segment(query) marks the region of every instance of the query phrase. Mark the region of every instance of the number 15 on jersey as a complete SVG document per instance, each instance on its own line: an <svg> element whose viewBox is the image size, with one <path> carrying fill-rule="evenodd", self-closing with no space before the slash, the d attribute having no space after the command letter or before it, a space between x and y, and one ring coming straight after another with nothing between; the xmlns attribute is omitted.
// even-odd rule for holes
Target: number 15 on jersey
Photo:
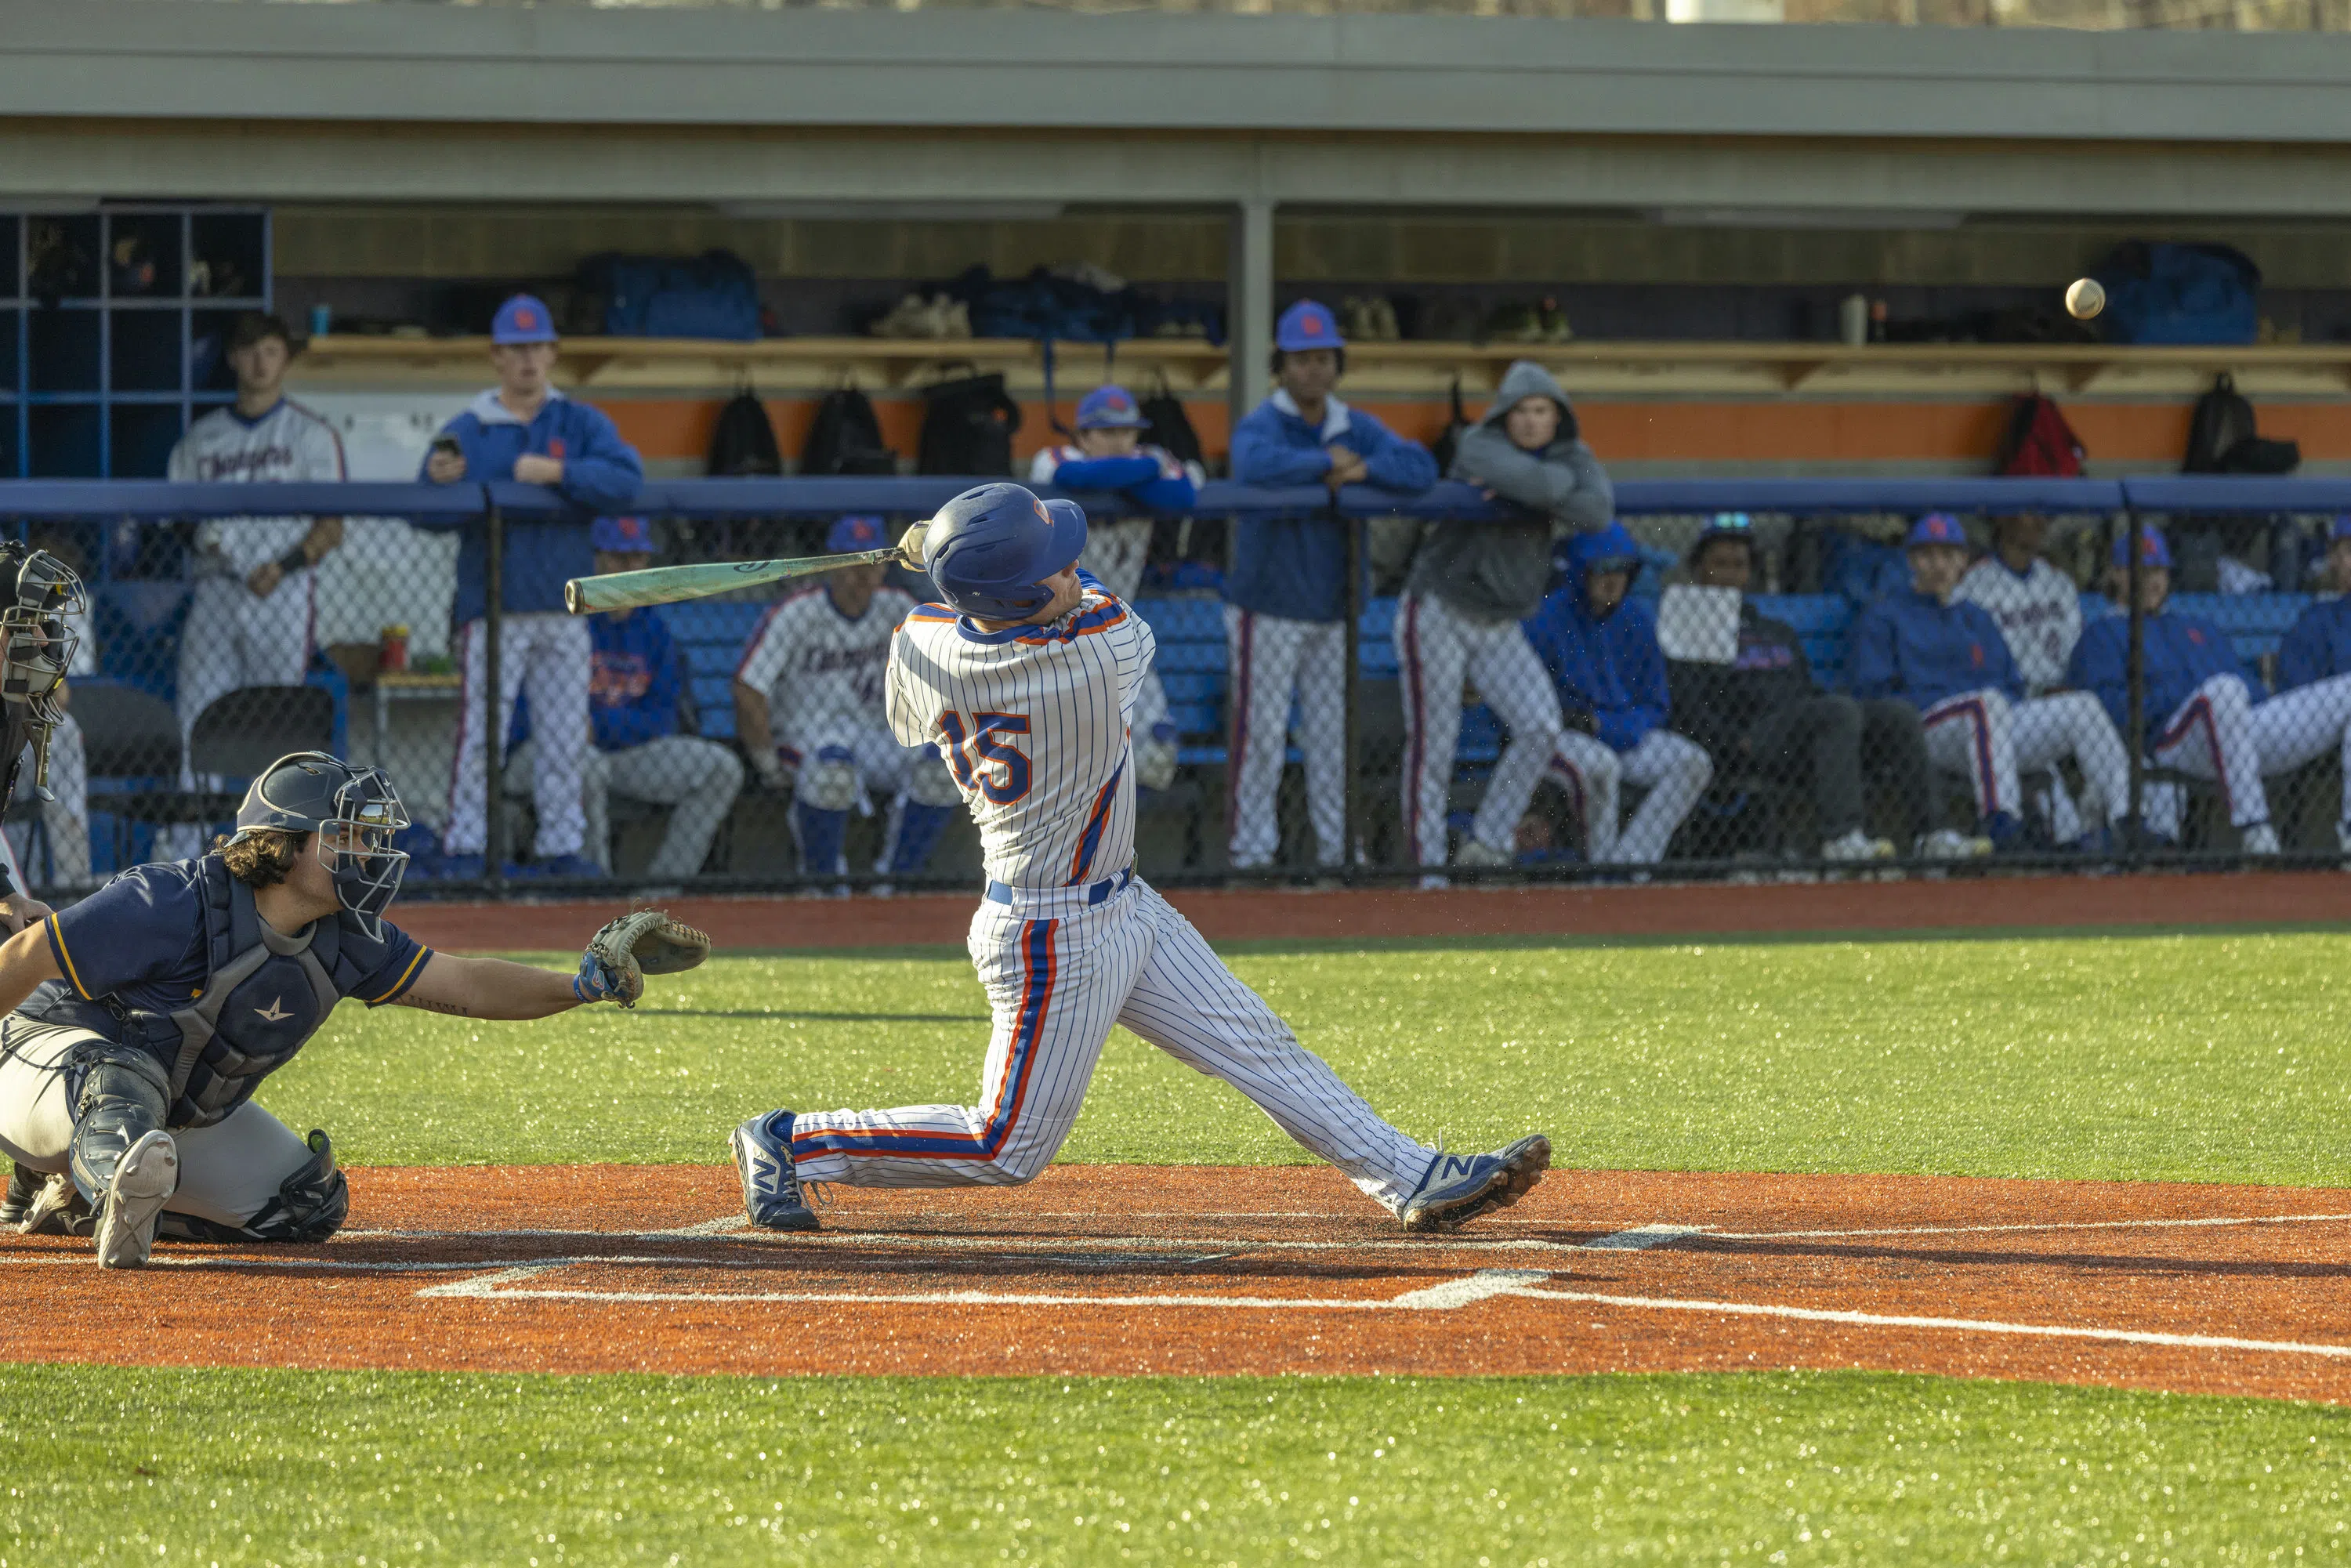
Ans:
<svg viewBox="0 0 2351 1568"><path fill-rule="evenodd" d="M949 711L941 713L937 726L947 741L946 758L960 788L975 790L992 804L1008 804L1025 798L1032 784L1030 758L1011 737L1029 735L1030 727L1027 715L974 712L967 722L964 716Z"/></svg>

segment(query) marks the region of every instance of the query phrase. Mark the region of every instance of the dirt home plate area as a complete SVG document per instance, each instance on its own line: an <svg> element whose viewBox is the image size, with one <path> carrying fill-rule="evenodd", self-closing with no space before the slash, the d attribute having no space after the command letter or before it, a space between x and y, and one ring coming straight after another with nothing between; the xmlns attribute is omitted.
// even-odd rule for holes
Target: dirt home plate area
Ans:
<svg viewBox="0 0 2351 1568"><path fill-rule="evenodd" d="M1058 1166L1025 1189L832 1191L821 1234L783 1236L747 1228L731 1169L673 1166L356 1168L350 1227L324 1247L230 1249L162 1244L145 1274L101 1274L82 1240L0 1237L0 1281L46 1309L0 1321L0 1359L515 1372L1217 1375L1301 1373L1431 1375L1857 1368L2351 1402L2351 1191L2210 1185L1555 1170L1525 1202L1447 1237L1410 1237L1329 1169ZM1616 901L1573 892L1335 898L1219 894L1182 900L1212 937L1751 930L1741 889L1657 889ZM1813 929L2149 923L2164 917L2170 878L2056 883L2050 900L2020 899L2017 884L1898 884L1798 889ZM826 945L845 934L840 906L820 901L701 901L679 910L736 948ZM423 905L411 927L449 946L556 947L581 924L577 906L482 911ZM2351 914L2351 877L2220 878L2220 920L2331 921ZM922 940L968 915L964 901L904 899L867 940ZM2199 881L2195 912L2215 920L2216 882Z"/></svg>
<svg viewBox="0 0 2351 1568"><path fill-rule="evenodd" d="M242 1250L163 1245L147 1275L101 1274L82 1242L11 1238L0 1249L0 1276L46 1310L10 1317L0 1342L8 1359L496 1371L973 1374L1474 1374L1853 1367L2351 1402L2351 1294L2343 1290L2351 1192L2147 1184L2031 1183L1937 1178L1556 1172L1525 1204L1447 1238L1407 1238L1335 1176L1317 1168L1059 1166L1025 1190L841 1193L820 1235L772 1236L743 1226L729 1170L672 1166L355 1170L352 1228L323 1248Z"/></svg>

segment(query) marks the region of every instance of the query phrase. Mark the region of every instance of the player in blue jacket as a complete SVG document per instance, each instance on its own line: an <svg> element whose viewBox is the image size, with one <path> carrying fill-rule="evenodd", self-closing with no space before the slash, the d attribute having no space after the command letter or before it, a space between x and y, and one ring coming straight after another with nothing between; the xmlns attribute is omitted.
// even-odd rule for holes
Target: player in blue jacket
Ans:
<svg viewBox="0 0 2351 1568"><path fill-rule="evenodd" d="M2315 601L2302 612L2280 645L2276 667L2277 687L2281 694L2351 674L2351 513L2334 519L2326 564L2335 596Z"/></svg>
<svg viewBox="0 0 2351 1568"><path fill-rule="evenodd" d="M1034 455L1029 470L1029 486L1081 492L1116 492L1132 501L1137 510L1129 517L1090 517L1087 544L1079 562L1114 596L1132 604L1139 589L1153 532L1154 514L1188 511L1206 476L1198 465L1183 463L1164 448L1141 443L1148 423L1133 395L1121 386L1104 385L1085 395L1075 413L1073 444L1045 447ZM1136 781L1149 789L1165 789L1173 782L1177 762L1176 731L1156 672L1147 674L1139 690L1134 723Z"/></svg>
<svg viewBox="0 0 2351 1568"><path fill-rule="evenodd" d="M1270 864L1280 838L1275 805L1293 695L1298 700L1309 807L1322 865L1336 866L1343 858L1347 527L1317 509L1298 516L1238 521L1226 588L1230 664L1231 758L1228 763L1231 864L1245 869ZM1434 459L1421 444L1395 435L1368 413L1352 409L1331 393L1344 366L1344 344L1328 308L1309 299L1292 306L1278 321L1271 367L1279 388L1235 428L1231 476L1239 483L1270 487L1363 484L1407 494L1428 489L1438 478Z"/></svg>
<svg viewBox="0 0 2351 1568"><path fill-rule="evenodd" d="M1880 596L1856 618L1851 643L1852 694L1860 700L1900 697L1918 708L1931 763L1968 776L1978 805L1980 839L1938 829L1920 848L1929 858L1960 858L1982 852L1984 839L2000 848L2024 848L2020 773L2042 770L2073 755L2111 823L2123 818L2128 804L2128 762L2117 733L2094 697L2077 691L2028 700L2001 627L1979 604L1952 597L1970 563L1967 536L1957 517L1938 513L1919 517L1905 539L1912 586ZM2109 846L2111 829L2102 825L2078 836L2076 847L2100 852Z"/></svg>
<svg viewBox="0 0 2351 1568"><path fill-rule="evenodd" d="M2229 636L2209 622L2168 610L2171 558L2163 535L2149 528L2139 535L2146 756L2156 764L2220 784L2245 853L2265 857L2280 852L2262 778L2291 771L2335 749L2351 762L2351 677L2324 678L2262 701L2260 678L2244 668ZM2074 683L2096 693L2118 726L2127 722L2128 620L2118 614L2090 623L2075 651L2069 674ZM2162 839L2179 836L2180 791L2157 784L2146 799L2146 828ZM2118 598L2125 592L2126 541L2116 538L2114 566ZM2351 853L2351 827L2338 822L2339 847Z"/></svg>
<svg viewBox="0 0 2351 1568"><path fill-rule="evenodd" d="M1550 593L1525 624L1528 639L1554 681L1566 729L1558 740L1549 774L1571 792L1584 821L1587 858L1594 863L1649 864L1662 859L1674 832L1708 787L1714 769L1706 749L1665 727L1668 707L1667 669L1651 606L1626 597L1640 563L1638 548L1621 522L1573 538L1567 545L1568 580ZM1620 789L1626 782L1649 790L1640 808L1619 831Z"/></svg>
<svg viewBox="0 0 2351 1568"><path fill-rule="evenodd" d="M557 357L557 336L545 303L519 294L501 306L493 322L491 360L499 382L444 427L425 462L422 477L441 484L514 480L552 486L580 508L577 517L542 523L517 521L505 526L496 733L506 732L518 692L528 691L542 742L534 773L538 869L556 875L594 877L602 870L580 854L587 830L580 800L580 769L589 733L590 633L584 621L563 612L563 583L593 570L590 523L594 515L626 513L642 486L642 462L602 412L564 397L549 381ZM461 531L454 622L460 628L458 657L465 683L441 875L466 881L482 875L486 838L485 737L492 732L486 716L486 526L476 521L421 526Z"/></svg>

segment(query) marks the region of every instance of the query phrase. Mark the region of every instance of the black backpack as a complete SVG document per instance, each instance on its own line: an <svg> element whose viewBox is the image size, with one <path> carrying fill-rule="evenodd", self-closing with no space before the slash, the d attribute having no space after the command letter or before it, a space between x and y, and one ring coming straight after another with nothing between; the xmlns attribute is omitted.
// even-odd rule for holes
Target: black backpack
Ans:
<svg viewBox="0 0 2351 1568"><path fill-rule="evenodd" d="M2298 443L2259 438L2252 404L2235 389L2232 377L2223 372L2195 404L2182 472L2192 474L2245 473L2279 474L2294 471L2300 460Z"/></svg>
<svg viewBox="0 0 2351 1568"><path fill-rule="evenodd" d="M782 474L780 449L764 405L755 392L747 388L724 405L716 423L706 469L711 476L774 476Z"/></svg>
<svg viewBox="0 0 2351 1568"><path fill-rule="evenodd" d="M883 444L878 420L869 398L853 385L844 385L826 393L818 405L801 452L799 473L809 476L887 476L897 472L897 455Z"/></svg>
<svg viewBox="0 0 2351 1568"><path fill-rule="evenodd" d="M1163 371L1156 375L1151 392L1138 402L1138 412L1148 423L1143 439L1163 448L1182 463L1204 463L1203 448L1180 399L1175 395Z"/></svg>
<svg viewBox="0 0 2351 1568"><path fill-rule="evenodd" d="M974 374L935 383L923 390L926 406L918 446L917 472L925 475L970 476L1009 476L1012 472L1012 439L1021 422L1021 409L1007 392L1002 373Z"/></svg>

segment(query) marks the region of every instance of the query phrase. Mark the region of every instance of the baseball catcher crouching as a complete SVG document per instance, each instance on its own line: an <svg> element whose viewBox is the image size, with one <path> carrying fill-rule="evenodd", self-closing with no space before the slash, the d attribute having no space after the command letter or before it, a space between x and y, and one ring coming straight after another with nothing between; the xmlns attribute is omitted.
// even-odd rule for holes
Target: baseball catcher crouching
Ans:
<svg viewBox="0 0 2351 1568"><path fill-rule="evenodd" d="M323 1241L344 1222L349 1191L323 1131L300 1138L252 1100L264 1078L291 1060L343 998L489 1019L528 1019L604 999L633 1004L646 974L688 968L707 954L708 939L653 911L627 916L597 933L575 976L425 949L386 919L408 859L391 843L409 820L387 776L308 751L272 763L246 795L234 835L196 859L139 866L0 945L0 1149L42 1185L22 1195L24 1229L93 1234L101 1268L141 1267L156 1237L217 1241Z"/></svg>

